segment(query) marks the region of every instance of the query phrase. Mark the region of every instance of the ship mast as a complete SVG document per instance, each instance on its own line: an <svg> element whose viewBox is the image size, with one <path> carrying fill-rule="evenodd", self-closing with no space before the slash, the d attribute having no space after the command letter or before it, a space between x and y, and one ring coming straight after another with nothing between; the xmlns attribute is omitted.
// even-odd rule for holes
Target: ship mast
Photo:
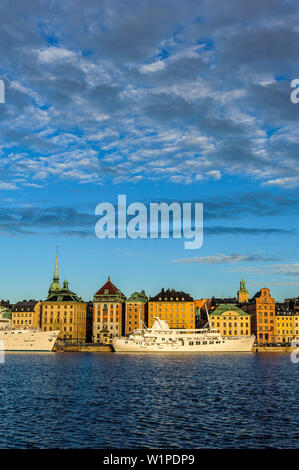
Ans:
<svg viewBox="0 0 299 470"><path fill-rule="evenodd" d="M208 322L207 320L208 329L212 329L210 327L210 323L208 309L205 301L205 306L207 317Z"/></svg>

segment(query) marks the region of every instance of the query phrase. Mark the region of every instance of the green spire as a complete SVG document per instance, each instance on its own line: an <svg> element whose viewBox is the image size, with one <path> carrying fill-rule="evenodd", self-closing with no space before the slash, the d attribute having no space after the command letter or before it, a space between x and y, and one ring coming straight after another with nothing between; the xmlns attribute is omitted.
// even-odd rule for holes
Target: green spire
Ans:
<svg viewBox="0 0 299 470"><path fill-rule="evenodd" d="M56 258L54 274L52 283L51 284L49 289L49 293L55 291L60 290L61 288L59 281L59 277L58 262L58 246L57 244L56 254Z"/></svg>
<svg viewBox="0 0 299 470"><path fill-rule="evenodd" d="M247 293L246 285L244 280L243 278L240 282L240 291L243 292Z"/></svg>

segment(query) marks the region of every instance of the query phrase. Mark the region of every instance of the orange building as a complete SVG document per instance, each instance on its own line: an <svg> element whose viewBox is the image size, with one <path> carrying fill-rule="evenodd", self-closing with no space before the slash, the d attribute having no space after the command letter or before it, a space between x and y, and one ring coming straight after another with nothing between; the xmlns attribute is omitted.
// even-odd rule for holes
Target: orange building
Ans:
<svg viewBox="0 0 299 470"><path fill-rule="evenodd" d="M144 289L140 292L134 292L126 302L126 312L125 319L126 317L125 332L126 336L136 329L143 328L147 321L147 301L148 299L146 295Z"/></svg>
<svg viewBox="0 0 299 470"><path fill-rule="evenodd" d="M269 288L262 288L250 301L243 304L241 308L245 311L251 314L251 331L256 337L257 343L275 343L276 339L276 324L275 303L275 299L271 297Z"/></svg>

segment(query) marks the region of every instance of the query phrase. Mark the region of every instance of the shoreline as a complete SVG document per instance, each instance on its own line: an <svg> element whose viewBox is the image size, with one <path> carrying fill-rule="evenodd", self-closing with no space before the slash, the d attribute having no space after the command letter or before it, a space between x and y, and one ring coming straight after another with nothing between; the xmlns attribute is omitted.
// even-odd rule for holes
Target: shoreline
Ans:
<svg viewBox="0 0 299 470"><path fill-rule="evenodd" d="M105 353L114 353L110 345L91 345L77 346L67 346L63 348L59 349L54 349L53 352L63 352L67 353L74 352L82 352ZM296 347L287 347L281 346L283 347L265 346L254 346L251 351L255 353L290 353L295 351Z"/></svg>

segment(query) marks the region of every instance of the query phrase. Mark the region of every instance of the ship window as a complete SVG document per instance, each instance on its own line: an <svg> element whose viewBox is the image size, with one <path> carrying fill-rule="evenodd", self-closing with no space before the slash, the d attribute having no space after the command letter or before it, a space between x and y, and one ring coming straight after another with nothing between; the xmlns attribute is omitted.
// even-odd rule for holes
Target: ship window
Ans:
<svg viewBox="0 0 299 470"><path fill-rule="evenodd" d="M189 341L189 345L194 345L194 342L193 341Z"/></svg>

